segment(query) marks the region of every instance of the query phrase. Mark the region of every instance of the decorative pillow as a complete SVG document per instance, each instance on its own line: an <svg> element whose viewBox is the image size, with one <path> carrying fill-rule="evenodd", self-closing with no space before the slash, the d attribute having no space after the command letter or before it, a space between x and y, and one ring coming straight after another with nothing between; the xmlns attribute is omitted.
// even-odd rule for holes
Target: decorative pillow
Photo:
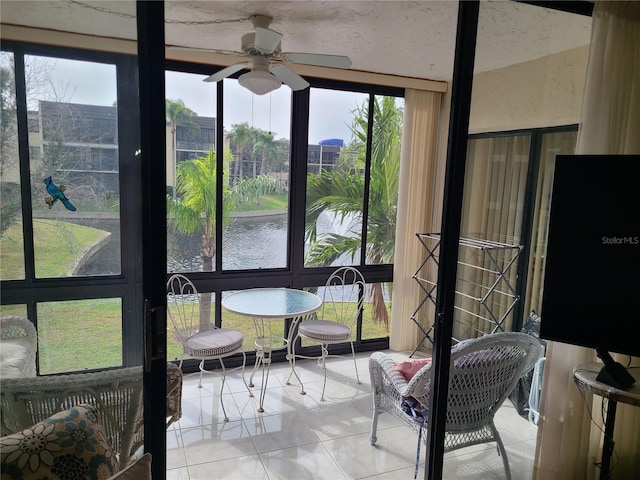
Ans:
<svg viewBox="0 0 640 480"><path fill-rule="evenodd" d="M0 438L0 467L3 479L92 480L104 480L118 472L118 464L114 453L107 439L95 408L90 405L80 405L56 414L20 432Z"/></svg>
<svg viewBox="0 0 640 480"><path fill-rule="evenodd" d="M108 479L109 480L152 480L151 473L151 454L146 453L135 462Z"/></svg>
<svg viewBox="0 0 640 480"><path fill-rule="evenodd" d="M404 376L407 381L410 381L413 376L423 367L431 362L431 358L426 358L422 359L407 360L393 365L393 368L398 371Z"/></svg>

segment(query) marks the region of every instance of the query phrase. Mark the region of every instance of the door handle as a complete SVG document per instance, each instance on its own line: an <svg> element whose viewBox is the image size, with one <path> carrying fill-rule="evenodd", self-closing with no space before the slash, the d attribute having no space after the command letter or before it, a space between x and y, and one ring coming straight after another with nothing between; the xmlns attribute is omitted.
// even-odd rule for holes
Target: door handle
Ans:
<svg viewBox="0 0 640 480"><path fill-rule="evenodd" d="M161 310L161 307L152 307L149 300L145 298L144 305L143 321L144 337L144 367L146 372L150 372L153 360L164 358L166 341L166 332L163 332L163 325L160 324L160 318L158 314ZM156 336L155 349L153 339L154 331Z"/></svg>

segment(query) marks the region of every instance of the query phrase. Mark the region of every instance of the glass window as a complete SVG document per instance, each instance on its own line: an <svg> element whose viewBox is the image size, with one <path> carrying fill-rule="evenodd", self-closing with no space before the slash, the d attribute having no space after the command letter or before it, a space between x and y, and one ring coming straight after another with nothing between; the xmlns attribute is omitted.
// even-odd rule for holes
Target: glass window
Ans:
<svg viewBox="0 0 640 480"><path fill-rule="evenodd" d="M337 265L360 265L360 248L362 241L362 218L365 192L364 183L369 95L359 93L312 88L310 94L309 119L309 131L306 221L305 230L306 244L305 267ZM326 159L325 152L330 152L330 161Z"/></svg>
<svg viewBox="0 0 640 480"><path fill-rule="evenodd" d="M209 271L215 270L216 243L216 180L217 154L214 135L209 134L216 129L216 91L214 85L203 83L203 75L180 72L166 71L166 85L167 159L166 164L167 186L167 259L169 272Z"/></svg>
<svg viewBox="0 0 640 480"><path fill-rule="evenodd" d="M116 69L114 65L34 56L25 56L28 111L43 127L29 134L29 150L41 149L43 156L31 158L35 268L37 277L53 277L120 274L120 213L118 167L117 161L112 161L109 170L102 170L102 155L117 157Z"/></svg>
<svg viewBox="0 0 640 480"><path fill-rule="evenodd" d="M223 243L222 264L224 270L283 268L287 267L288 231L287 214L289 207L289 185L290 165L289 156L291 105L291 89L283 87L263 96L256 96L238 84L236 79L224 79L224 129L229 148L224 154L229 163L229 174L224 177L230 179L223 208L226 224L223 231Z"/></svg>
<svg viewBox="0 0 640 480"><path fill-rule="evenodd" d="M575 148L577 137L577 131L562 131L543 133L540 163L536 186L536 195L531 243L530 244L527 278L527 285L524 312L528 314L532 309L540 313L542 305L542 287L544 271L544 262L546 255L546 247L549 219L551 193L556 155L575 153Z"/></svg>
<svg viewBox="0 0 640 480"><path fill-rule="evenodd" d="M367 264L392 264L395 248L395 237L401 149L404 108L404 99L387 96L375 96L374 101L373 131L371 141L371 169L369 193L367 232ZM360 110L357 116L358 126L356 130L361 143L366 139L366 124L362 121L369 116Z"/></svg>
<svg viewBox="0 0 640 480"><path fill-rule="evenodd" d="M96 299L37 303L38 326L38 350L40 374L48 374L77 371L83 369L95 369L122 366L122 301L118 298L108 298L106 299Z"/></svg>
<svg viewBox="0 0 640 480"><path fill-rule="evenodd" d="M0 276L1 280L20 279L25 279L23 228L22 230L22 211L20 185L16 100L13 53L0 52L1 119L0 124L0 220Z"/></svg>

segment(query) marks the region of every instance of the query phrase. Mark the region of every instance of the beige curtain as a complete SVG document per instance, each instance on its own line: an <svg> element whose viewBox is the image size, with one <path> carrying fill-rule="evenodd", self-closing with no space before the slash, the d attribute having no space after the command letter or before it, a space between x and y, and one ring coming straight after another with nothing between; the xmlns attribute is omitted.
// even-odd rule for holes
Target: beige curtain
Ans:
<svg viewBox="0 0 640 480"><path fill-rule="evenodd" d="M640 154L640 46L640 2L597 2L594 9L592 35L581 121L576 151L580 154ZM600 397L582 393L575 385L572 376L572 369L579 364L594 361L595 356L592 350L551 342L548 349L543 382L540 419L534 473L535 479L594 479L599 477L599 469L593 464L600 461L603 423ZM640 471L640 408L619 403L614 431L615 452L613 458L613 479L637 479ZM634 358L632 364L640 366L640 358ZM618 361L627 362L626 357L617 357Z"/></svg>
<svg viewBox="0 0 640 480"><path fill-rule="evenodd" d="M438 129L441 111L442 97L441 93L407 89L405 93L405 105L402 147L394 263L394 295L391 315L390 348L396 351L413 350L422 337L417 326L411 319L412 315L422 298L422 291L413 278L414 273L424 259L425 252L414 233L429 231L434 221L434 205L436 182L436 170L438 143Z"/></svg>

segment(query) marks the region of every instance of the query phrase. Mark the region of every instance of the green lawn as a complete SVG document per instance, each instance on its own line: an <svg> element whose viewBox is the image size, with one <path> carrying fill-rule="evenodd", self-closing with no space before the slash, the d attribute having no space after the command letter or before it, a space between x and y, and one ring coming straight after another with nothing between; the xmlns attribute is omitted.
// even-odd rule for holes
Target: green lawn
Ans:
<svg viewBox="0 0 640 480"><path fill-rule="evenodd" d="M288 206L288 194L279 195L271 194L262 196L259 205L254 202L241 203L236 206L236 212L260 211L275 210L285 210Z"/></svg>
<svg viewBox="0 0 640 480"><path fill-rule="evenodd" d="M77 260L86 250L106 236L108 232L67 222L45 219L34 219L34 245L36 274L39 278L67 276L72 270ZM24 278L24 265L22 223L20 222L9 227L0 239L0 279L19 279Z"/></svg>

